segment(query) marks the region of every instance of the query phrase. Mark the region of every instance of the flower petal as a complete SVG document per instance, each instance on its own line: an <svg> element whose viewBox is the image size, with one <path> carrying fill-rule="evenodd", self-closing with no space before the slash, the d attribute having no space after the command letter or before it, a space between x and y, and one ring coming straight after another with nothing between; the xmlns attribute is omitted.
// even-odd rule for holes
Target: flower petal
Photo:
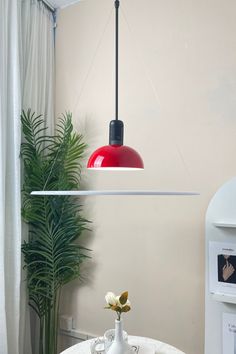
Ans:
<svg viewBox="0 0 236 354"><path fill-rule="evenodd" d="M105 297L105 299L108 305L112 306L117 305L116 297L114 293L112 292L108 292Z"/></svg>

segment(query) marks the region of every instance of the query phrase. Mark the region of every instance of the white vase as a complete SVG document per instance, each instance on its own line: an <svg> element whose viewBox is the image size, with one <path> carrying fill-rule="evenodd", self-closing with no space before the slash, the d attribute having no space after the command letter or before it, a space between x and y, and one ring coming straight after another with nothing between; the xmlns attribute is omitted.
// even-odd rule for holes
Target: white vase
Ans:
<svg viewBox="0 0 236 354"><path fill-rule="evenodd" d="M113 342L109 348L107 352L107 354L129 354L133 353L133 351L130 345L124 340L123 335L123 324L122 319L120 320L116 320L115 323L115 337Z"/></svg>

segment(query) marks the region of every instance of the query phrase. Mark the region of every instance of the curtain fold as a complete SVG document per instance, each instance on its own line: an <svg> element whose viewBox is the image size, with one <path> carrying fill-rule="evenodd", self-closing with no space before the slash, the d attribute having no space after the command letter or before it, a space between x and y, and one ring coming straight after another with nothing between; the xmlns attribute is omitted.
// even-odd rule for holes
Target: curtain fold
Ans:
<svg viewBox="0 0 236 354"><path fill-rule="evenodd" d="M23 0L21 12L22 30L22 93L22 103L25 110L29 108L39 114L43 114L46 118L47 125L49 129L48 133L53 133L54 125L54 18L52 12L47 9L41 1L33 0Z"/></svg>
<svg viewBox="0 0 236 354"><path fill-rule="evenodd" d="M30 109L37 114L42 114L45 118L45 124L48 128L48 133L53 135L54 129L54 18L52 12L47 9L41 1L35 0L22 0L21 5L21 64L22 82L22 109L26 110ZM22 308L25 308L24 319L22 315L22 321L25 327L24 333L22 333L24 340L22 349L24 354L31 354L30 349L28 344L31 338L33 354L38 354L38 342L39 322L35 313L30 311L26 301L24 301L28 297L22 296ZM22 232L23 234L23 239L27 239L28 235L27 227L23 224ZM23 287L21 293L25 295L25 288ZM32 334L30 338L26 338L29 333Z"/></svg>
<svg viewBox="0 0 236 354"><path fill-rule="evenodd" d="M0 5L0 285L0 354L19 354L19 338L20 304L21 264L21 241L20 182L20 162L19 158L20 148L20 124L19 117L21 109L20 80L19 34L19 3L15 1L1 0Z"/></svg>
<svg viewBox="0 0 236 354"><path fill-rule="evenodd" d="M38 113L46 116L50 134L53 134L54 122L54 31L53 16L43 5L36 0L0 0L0 285L0 354L31 354L29 317L26 293L25 275L21 274L22 267L21 244L23 239L27 237L27 230L22 229L21 214L21 182L20 155L21 133L20 115L22 108L26 109L30 108Z"/></svg>

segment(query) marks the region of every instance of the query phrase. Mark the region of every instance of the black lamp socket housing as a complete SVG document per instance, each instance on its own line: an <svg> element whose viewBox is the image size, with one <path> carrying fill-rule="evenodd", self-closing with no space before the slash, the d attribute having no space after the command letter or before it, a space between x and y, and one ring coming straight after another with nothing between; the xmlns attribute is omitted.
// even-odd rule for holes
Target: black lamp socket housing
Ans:
<svg viewBox="0 0 236 354"><path fill-rule="evenodd" d="M117 119L115 120L110 121L109 130L109 145L123 145L124 127L123 121Z"/></svg>

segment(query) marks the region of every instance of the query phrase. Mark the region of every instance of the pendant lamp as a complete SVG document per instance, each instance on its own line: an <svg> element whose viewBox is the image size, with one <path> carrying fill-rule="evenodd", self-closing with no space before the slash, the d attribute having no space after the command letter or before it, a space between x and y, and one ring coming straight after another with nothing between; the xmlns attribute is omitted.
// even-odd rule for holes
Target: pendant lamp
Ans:
<svg viewBox="0 0 236 354"><path fill-rule="evenodd" d="M130 147L123 144L124 129L124 125L122 121L118 117L118 42L119 10L120 2L119 0L115 0L114 5L115 3L115 119L110 122L109 131L109 145L103 146L94 151L90 157L87 166L88 169L99 170L139 170L144 168L144 165L142 159L137 151Z"/></svg>
<svg viewBox="0 0 236 354"><path fill-rule="evenodd" d="M92 170L140 170L144 168L143 162L141 157L133 148L123 145L124 125L122 121L118 119L118 14L120 2L119 0L115 0L116 24L115 22L116 31L115 38L116 36L115 65L116 70L115 79L115 119L110 122L109 131L109 145L98 148L91 156L86 167ZM57 191L47 190L43 190L41 191L32 191L30 195L49 196L53 196L57 195L66 196L151 196L190 196L199 195L199 193L194 191L173 191L151 190L72 190Z"/></svg>

